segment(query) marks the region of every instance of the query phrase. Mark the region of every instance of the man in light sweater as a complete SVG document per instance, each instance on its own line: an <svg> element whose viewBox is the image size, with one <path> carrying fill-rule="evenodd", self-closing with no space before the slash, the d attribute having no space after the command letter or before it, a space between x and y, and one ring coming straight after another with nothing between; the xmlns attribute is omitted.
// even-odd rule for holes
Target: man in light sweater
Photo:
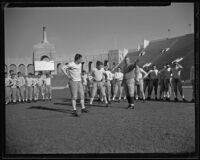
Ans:
<svg viewBox="0 0 200 160"><path fill-rule="evenodd" d="M73 62L71 62L68 64L63 66L62 69L62 70L64 73L69 79L69 88L71 92L72 100L72 106L73 108L72 115L78 117L76 116L80 116L79 115L77 111L76 105L76 101L78 93L80 94L80 101L82 109L81 110L82 113L86 113L89 111L85 108L84 99L84 92L81 77L82 63L81 65L82 59L82 55L80 54L76 54Z"/></svg>
<svg viewBox="0 0 200 160"><path fill-rule="evenodd" d="M107 75L105 71L103 69L102 71L103 65L103 63L99 61L97 61L97 65L95 69L94 67L91 72L91 74L93 77L93 84L92 95L90 101L90 105L92 105L94 98L96 94L96 92L98 88L100 89L100 93L102 96L106 104L106 107L108 107L108 103L105 91L104 82L103 83L104 79L104 75L106 80L107 79Z"/></svg>

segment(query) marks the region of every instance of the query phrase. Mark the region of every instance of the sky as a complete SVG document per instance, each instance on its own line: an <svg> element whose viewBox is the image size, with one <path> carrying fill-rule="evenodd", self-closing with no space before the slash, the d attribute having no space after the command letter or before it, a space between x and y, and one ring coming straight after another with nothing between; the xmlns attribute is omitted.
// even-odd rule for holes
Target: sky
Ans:
<svg viewBox="0 0 200 160"><path fill-rule="evenodd" d="M71 56L78 52L84 55L93 55L105 53L113 49L133 49L137 48L137 45L143 43L143 39L150 40L154 40L166 38L168 35L168 29L171 29L170 36L172 37L184 35L194 31L194 3L173 3L169 6L149 7L65 7L37 8L4 8L5 54L5 58L15 58L32 57L34 45L40 43L42 40L42 28L45 24L47 33L47 40L51 43L55 45L56 53L57 56ZM190 31L189 24L191 24L191 29Z"/></svg>

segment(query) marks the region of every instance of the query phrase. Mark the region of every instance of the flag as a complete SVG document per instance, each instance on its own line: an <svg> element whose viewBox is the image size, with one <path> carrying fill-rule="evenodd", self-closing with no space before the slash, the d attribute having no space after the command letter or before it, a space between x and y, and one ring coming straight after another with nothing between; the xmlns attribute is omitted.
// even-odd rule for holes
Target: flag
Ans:
<svg viewBox="0 0 200 160"><path fill-rule="evenodd" d="M172 62L172 63L177 62L179 62L183 60L183 58L181 57L179 58L178 58L173 61Z"/></svg>
<svg viewBox="0 0 200 160"><path fill-rule="evenodd" d="M142 66L144 67L148 67L153 63L149 62L151 63L146 63L146 64Z"/></svg>

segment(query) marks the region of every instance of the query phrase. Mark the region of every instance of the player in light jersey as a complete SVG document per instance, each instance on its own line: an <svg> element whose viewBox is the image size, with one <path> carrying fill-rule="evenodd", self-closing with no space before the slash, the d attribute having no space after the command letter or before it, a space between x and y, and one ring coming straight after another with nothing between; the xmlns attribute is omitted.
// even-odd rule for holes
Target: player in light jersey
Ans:
<svg viewBox="0 0 200 160"><path fill-rule="evenodd" d="M142 96L143 102L145 102L145 98L144 89L143 90L144 84L143 79L147 77L148 75L144 70L137 65L137 64L136 62L136 66L134 70L135 72L135 82L138 86L136 87L139 89L136 89L137 93L136 94L136 99L138 99L138 97L140 94L141 92Z"/></svg>
<svg viewBox="0 0 200 160"><path fill-rule="evenodd" d="M178 96L177 87L178 89L183 101L186 101L184 97L182 86L181 78L180 75L183 68L181 65L176 62L173 64L172 70L171 68L172 77L172 81L173 89L175 93L175 99L173 100L178 101L178 97L176 96Z"/></svg>
<svg viewBox="0 0 200 160"><path fill-rule="evenodd" d="M92 95L90 101L90 105L92 105L94 98L96 94L97 89L99 88L103 98L106 104L106 107L108 107L108 102L106 96L104 84L103 82L104 80L103 81L104 75L106 79L107 77L107 76L104 70L102 70L103 66L103 63L99 61L97 61L97 67L92 69L91 74L93 77L93 84Z"/></svg>
<svg viewBox="0 0 200 160"><path fill-rule="evenodd" d="M69 79L69 87L71 92L72 98L72 106L73 108L72 115L78 117L76 116L80 116L79 115L76 109L76 100L79 92L81 101L80 99L82 109L81 110L82 113L86 113L89 111L85 108L84 99L84 94L83 87L81 79L81 75L82 63L81 65L82 59L82 55L78 54L76 54L73 62L71 62L67 65L64 65L62 68L62 70L64 73Z"/></svg>
<svg viewBox="0 0 200 160"><path fill-rule="evenodd" d="M109 105L111 102L111 82L110 82L112 79L113 74L112 73L108 67L108 66L103 67L105 68L105 72L107 76L107 78L106 78L104 83L105 87L105 90L107 98Z"/></svg>
<svg viewBox="0 0 200 160"><path fill-rule="evenodd" d="M164 72L165 76L164 82L165 94L166 97L165 97L167 101L170 101L171 91L172 87L170 82L171 74L171 68L169 64L165 65L167 66Z"/></svg>
<svg viewBox="0 0 200 160"><path fill-rule="evenodd" d="M150 71L146 74L148 74L150 79L150 83L148 91L148 98L146 98L150 100L151 98L151 96L153 88L154 88L155 100L157 100L157 96L158 84L158 70L155 65L153 65L151 70L148 70Z"/></svg>
<svg viewBox="0 0 200 160"><path fill-rule="evenodd" d="M116 96L119 90L119 97L118 102L122 101L121 100L123 88L122 83L124 74L123 76L123 73L121 72L121 68L119 67L118 67L116 72L114 74L115 85L114 86L114 92L113 99L111 100L115 101Z"/></svg>
<svg viewBox="0 0 200 160"><path fill-rule="evenodd" d="M42 97L43 102L45 99L44 95L45 97L45 82L44 77L41 77L41 73L39 73L37 77L37 82L38 80L37 87L38 87L37 90L37 99L38 101L40 94Z"/></svg>
<svg viewBox="0 0 200 160"><path fill-rule="evenodd" d="M52 91L51 80L53 77L54 76L50 73L48 74L47 72L45 80L46 88L46 99L51 101L52 99Z"/></svg>
<svg viewBox="0 0 200 160"><path fill-rule="evenodd" d="M158 76L158 83L160 87L160 89L159 93L160 91L159 96L160 96L159 99L160 100L164 99L162 100L164 100L166 96L165 91L165 87L164 82L165 78L165 74L167 66L165 65L163 65L163 68L159 71Z"/></svg>
<svg viewBox="0 0 200 160"><path fill-rule="evenodd" d="M90 72L89 71L87 78L88 76L87 81L88 93L90 98L91 98L93 85L93 77L92 77Z"/></svg>
<svg viewBox="0 0 200 160"><path fill-rule="evenodd" d="M11 85L12 81L10 77L9 77L7 72L5 72L5 104L10 104L8 103L12 102L11 95Z"/></svg>
<svg viewBox="0 0 200 160"><path fill-rule="evenodd" d="M25 80L26 82L26 100L25 101L29 103L32 101L33 97L33 91L32 82L33 84L32 77L32 73L29 73Z"/></svg>
<svg viewBox="0 0 200 160"><path fill-rule="evenodd" d="M38 99L37 98L38 90L38 86L37 88L38 82L37 75L32 74L32 82L33 96L33 100L35 103Z"/></svg>
<svg viewBox="0 0 200 160"><path fill-rule="evenodd" d="M23 77L21 72L18 72L17 75L17 91L18 101L20 102L22 102L20 101L25 102L25 81L24 77Z"/></svg>
<svg viewBox="0 0 200 160"><path fill-rule="evenodd" d="M192 65L191 68L190 75L190 79L192 86L192 98L191 102L195 102L195 95L194 92L195 94L195 90L194 83L195 85L194 81L195 77L195 72L194 65Z"/></svg>
<svg viewBox="0 0 200 160"><path fill-rule="evenodd" d="M87 88L88 84L87 86L87 80L88 76L85 70L83 70L82 73L81 77L82 79L83 91L84 89L85 102L87 101L88 95L88 86Z"/></svg>
<svg viewBox="0 0 200 160"><path fill-rule="evenodd" d="M16 100L17 92L17 79L16 74L12 74L11 77L11 87L12 97L12 101L15 105L16 103L17 98Z"/></svg>

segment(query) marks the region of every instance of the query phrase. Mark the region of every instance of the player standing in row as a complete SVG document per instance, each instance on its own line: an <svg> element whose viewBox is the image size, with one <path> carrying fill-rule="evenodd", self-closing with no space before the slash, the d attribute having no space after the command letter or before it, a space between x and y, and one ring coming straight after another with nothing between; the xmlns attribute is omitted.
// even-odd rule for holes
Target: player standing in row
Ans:
<svg viewBox="0 0 200 160"><path fill-rule="evenodd" d="M127 98L129 104L127 108L127 109L129 108L134 109L134 94L135 78L135 73L134 68L136 67L136 63L140 62L139 61L139 59L135 60L137 61L133 63L131 63L129 57L125 57L125 65L123 69L123 72L124 76L122 84L124 87L124 88Z"/></svg>
<svg viewBox="0 0 200 160"><path fill-rule="evenodd" d="M171 68L172 77L172 81L173 89L175 93L175 99L173 100L178 101L177 95L178 97L178 92L177 92L179 89L179 92L181 96L183 101L186 101L184 97L182 86L181 78L180 75L183 68L181 65L176 62L173 64L172 70ZM177 89L178 87L178 90Z"/></svg>
<svg viewBox="0 0 200 160"><path fill-rule="evenodd" d="M90 101L90 105L92 105L94 98L96 94L98 88L100 89L100 93L102 96L106 104L106 107L108 107L108 102L106 96L104 84L104 75L107 80L107 76L104 70L102 70L103 66L103 63L99 61L97 61L96 66L96 68L93 68L91 72L91 76L93 77L93 82L92 95Z"/></svg>
<svg viewBox="0 0 200 160"><path fill-rule="evenodd" d="M120 102L121 100L123 89L122 83L124 75L121 71L121 69L122 68L118 67L116 72L114 74L114 81L115 79L114 88L114 94L112 99L114 102L118 92L119 90L119 97L118 101Z"/></svg>
<svg viewBox="0 0 200 160"><path fill-rule="evenodd" d="M46 87L45 85L46 89L46 99L51 101L52 97L52 93L51 80L53 77L54 76L50 73L47 73L46 75L45 82Z"/></svg>
<svg viewBox="0 0 200 160"><path fill-rule="evenodd" d="M83 70L82 73L81 77L82 79L82 83L84 92L85 102L87 101L89 97L88 96L88 83L87 85L88 81L87 78L88 80L88 76L85 70Z"/></svg>
<svg viewBox="0 0 200 160"><path fill-rule="evenodd" d="M159 83L158 81L160 88L160 93L159 96L160 94L159 100L163 100L162 99L164 100L166 96L165 91L165 86L164 82L165 78L166 65L163 65L163 68L159 71L158 78Z"/></svg>
<svg viewBox="0 0 200 160"><path fill-rule="evenodd" d="M80 98L81 108L82 106L81 112L87 112L89 111L85 108L84 99L84 94L82 82L81 77L82 63L81 65L82 59L82 55L80 54L76 54L73 62L71 62L68 64L63 66L62 69L62 70L64 73L69 79L69 88L71 92L72 100L72 105L73 109L72 114L74 116L79 116L78 111L77 113L76 102L78 93L80 94Z"/></svg>
<svg viewBox="0 0 200 160"><path fill-rule="evenodd" d="M105 68L105 72L107 76L106 77L108 78L106 78L104 83L106 95L109 105L111 102L111 82L113 75L107 65L106 67L105 65L104 70Z"/></svg>
<svg viewBox="0 0 200 160"><path fill-rule="evenodd" d="M25 102L25 83L26 85L25 80L21 72L18 72L17 75L17 91L18 101L20 102L22 102L20 101Z"/></svg>
<svg viewBox="0 0 200 160"><path fill-rule="evenodd" d="M137 64L136 62L136 66L134 70L135 72L135 83L137 88L136 89L137 93L136 91L136 99L137 101L139 94L140 96L140 92L142 94L143 102L145 102L145 98L144 87L143 89L144 85L143 79L147 77L148 75L144 70L137 65Z"/></svg>
<svg viewBox="0 0 200 160"><path fill-rule="evenodd" d="M11 93L11 82L12 84L11 80L12 81L10 77L9 77L7 72L5 72L5 104L8 104L12 102Z"/></svg>
<svg viewBox="0 0 200 160"><path fill-rule="evenodd" d="M37 88L38 83L38 79L36 75L32 74L32 81L33 95L33 101L36 102L37 101L38 87Z"/></svg>
<svg viewBox="0 0 200 160"><path fill-rule="evenodd" d="M37 85L38 89L37 87L37 93L36 98L38 101L40 94L42 97L43 102L45 99L45 81L44 77L41 76L41 73L39 73L37 77L37 83L38 81Z"/></svg>
<svg viewBox="0 0 200 160"><path fill-rule="evenodd" d="M16 74L12 73L14 74L11 74L11 84L10 82L11 89L12 101L15 105L17 102L17 79Z"/></svg>
<svg viewBox="0 0 200 160"><path fill-rule="evenodd" d="M32 101L33 97L33 93L32 80L33 82L32 78L32 74L30 72L26 78L25 77L26 85L26 97L25 101L29 103Z"/></svg>
<svg viewBox="0 0 200 160"><path fill-rule="evenodd" d="M155 65L153 65L151 71L150 69L148 73L147 73L149 76L150 82L149 83L148 94L148 98L146 99L150 100L151 98L151 96L153 88L154 88L155 100L157 100L157 96L158 84L158 70Z"/></svg>

